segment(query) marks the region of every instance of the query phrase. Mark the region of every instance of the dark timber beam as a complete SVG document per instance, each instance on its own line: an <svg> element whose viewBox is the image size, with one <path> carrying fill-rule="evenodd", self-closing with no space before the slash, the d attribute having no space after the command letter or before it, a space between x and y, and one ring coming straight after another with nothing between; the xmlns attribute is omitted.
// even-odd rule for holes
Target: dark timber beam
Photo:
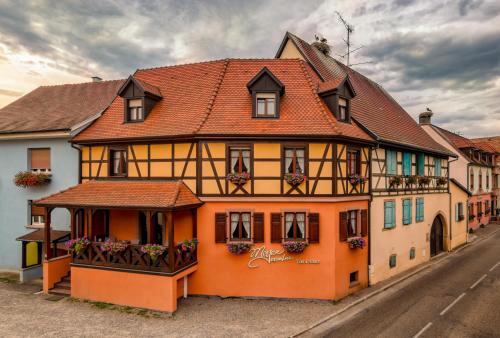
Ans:
<svg viewBox="0 0 500 338"><path fill-rule="evenodd" d="M168 258L169 268L171 272L175 271L174 245L174 226L173 215L172 211L166 211L165 213L166 221L166 225L168 229Z"/></svg>
<svg viewBox="0 0 500 338"><path fill-rule="evenodd" d="M45 254L45 259L49 261L52 257L53 251L52 253L51 246L51 235L50 231L51 225L51 216L52 208L46 207L45 208L45 215L44 234Z"/></svg>

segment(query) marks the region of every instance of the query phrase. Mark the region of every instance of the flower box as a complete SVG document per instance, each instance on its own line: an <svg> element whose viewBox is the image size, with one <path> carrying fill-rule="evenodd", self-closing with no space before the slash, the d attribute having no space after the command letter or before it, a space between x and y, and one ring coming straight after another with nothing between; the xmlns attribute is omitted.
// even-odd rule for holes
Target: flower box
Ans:
<svg viewBox="0 0 500 338"><path fill-rule="evenodd" d="M284 178L287 183L293 186L297 186L301 184L308 179L307 178L303 173L294 173L296 174L290 173L288 173L284 175Z"/></svg>
<svg viewBox="0 0 500 338"><path fill-rule="evenodd" d="M155 244L146 244L141 247L141 252L142 252L148 255L151 259L154 264L158 258L159 257L166 251L167 247L161 245Z"/></svg>
<svg viewBox="0 0 500 338"><path fill-rule="evenodd" d="M458 221L463 221L465 219L464 215L459 215L458 217Z"/></svg>
<svg viewBox="0 0 500 338"><path fill-rule="evenodd" d="M438 186L442 186L446 185L448 181L446 177L440 177L436 179L436 185Z"/></svg>
<svg viewBox="0 0 500 338"><path fill-rule="evenodd" d="M477 215L478 218L482 217L483 213L482 212L478 212Z"/></svg>
<svg viewBox="0 0 500 338"><path fill-rule="evenodd" d="M236 185L240 186L246 184L248 180L249 181L251 177L249 173L229 173L226 178L228 181Z"/></svg>
<svg viewBox="0 0 500 338"><path fill-rule="evenodd" d="M249 243L228 243L227 246L228 251L233 254L237 255L248 252L250 250L251 246L251 244Z"/></svg>
<svg viewBox="0 0 500 338"><path fill-rule="evenodd" d="M366 177L355 174L356 175L350 175L348 178L349 183L353 184L351 185L356 185L365 183L367 180L367 178Z"/></svg>
<svg viewBox="0 0 500 338"><path fill-rule="evenodd" d="M199 242L198 241L196 238L191 239L193 240L185 240L183 241L178 243L176 247L179 252L193 252L197 247Z"/></svg>
<svg viewBox="0 0 500 338"><path fill-rule="evenodd" d="M353 237L348 239L348 243L350 248L353 249L363 249L366 245L366 241L361 237Z"/></svg>
<svg viewBox="0 0 500 338"><path fill-rule="evenodd" d="M48 184L51 180L51 175L44 173L34 173L30 171L23 171L25 172L20 172L15 175L14 179L14 183L16 186L25 188L29 187L42 186Z"/></svg>
<svg viewBox="0 0 500 338"><path fill-rule="evenodd" d="M486 215L490 214L491 210L488 208L486 209L485 210L485 215Z"/></svg>
<svg viewBox="0 0 500 338"><path fill-rule="evenodd" d="M400 176L391 176L389 180L389 184L390 188L396 188L402 184L403 180L404 179Z"/></svg>
<svg viewBox="0 0 500 338"><path fill-rule="evenodd" d="M420 176L419 175L418 180L419 187L421 187L429 185L430 181L430 178L426 176Z"/></svg>
<svg viewBox="0 0 500 338"><path fill-rule="evenodd" d="M408 187L417 183L417 177L415 176L407 176L406 179L406 187Z"/></svg>
<svg viewBox="0 0 500 338"><path fill-rule="evenodd" d="M129 242L125 241L114 241L108 240L106 241L100 245L100 250L103 252L108 252L112 254L116 254L122 252L126 250L129 244Z"/></svg>
<svg viewBox="0 0 500 338"><path fill-rule="evenodd" d="M302 253L305 249L307 245L308 244L304 241L284 241L282 245L285 250L289 253Z"/></svg>
<svg viewBox="0 0 500 338"><path fill-rule="evenodd" d="M81 237L83 238L78 238L67 241L65 244L66 249L73 253L74 251L77 255L81 253L89 244L90 246L90 241L85 237Z"/></svg>
<svg viewBox="0 0 500 338"><path fill-rule="evenodd" d="M469 216L469 220L473 220L475 217L476 216L472 214L470 215Z"/></svg>

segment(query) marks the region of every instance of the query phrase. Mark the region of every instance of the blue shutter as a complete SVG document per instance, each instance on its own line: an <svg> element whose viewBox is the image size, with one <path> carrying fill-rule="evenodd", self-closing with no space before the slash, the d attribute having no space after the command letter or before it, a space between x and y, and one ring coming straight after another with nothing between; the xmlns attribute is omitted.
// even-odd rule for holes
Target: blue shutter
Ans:
<svg viewBox="0 0 500 338"><path fill-rule="evenodd" d="M459 203L456 203L455 206L455 221L458 222L459 220Z"/></svg>
<svg viewBox="0 0 500 338"><path fill-rule="evenodd" d="M390 175L396 175L397 171L397 162L396 151L392 150L386 150L386 160L387 174Z"/></svg>
<svg viewBox="0 0 500 338"><path fill-rule="evenodd" d="M412 164L411 157L411 153L404 152L403 155L403 175L406 176L410 176L411 174L411 162Z"/></svg>
<svg viewBox="0 0 500 338"><path fill-rule="evenodd" d="M418 153L417 156L417 175L422 176L426 175L425 174L425 155L422 153Z"/></svg>
<svg viewBox="0 0 500 338"><path fill-rule="evenodd" d="M441 159L437 158L434 159L435 169L434 176L441 176Z"/></svg>
<svg viewBox="0 0 500 338"><path fill-rule="evenodd" d="M395 214L394 201L387 201L385 202L384 203L384 228L393 228L395 225Z"/></svg>
<svg viewBox="0 0 500 338"><path fill-rule="evenodd" d="M406 199L404 200L403 201L403 224L407 225L412 223L411 222L412 217L411 214L411 201L412 200Z"/></svg>
<svg viewBox="0 0 500 338"><path fill-rule="evenodd" d="M416 201L416 221L419 222L423 221L424 219L424 199L422 198L417 198Z"/></svg>

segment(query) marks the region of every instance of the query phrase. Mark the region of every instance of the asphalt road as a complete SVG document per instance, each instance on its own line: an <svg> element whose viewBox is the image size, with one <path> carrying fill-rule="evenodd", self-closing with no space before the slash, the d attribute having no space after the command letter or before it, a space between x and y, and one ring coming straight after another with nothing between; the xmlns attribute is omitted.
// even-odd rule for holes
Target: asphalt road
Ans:
<svg viewBox="0 0 500 338"><path fill-rule="evenodd" d="M497 234L448 257L429 269L403 283L378 299L367 302L361 310L357 309L343 315L343 319L318 335L324 337L389 337L393 338L398 337L500 337L500 231Z"/></svg>

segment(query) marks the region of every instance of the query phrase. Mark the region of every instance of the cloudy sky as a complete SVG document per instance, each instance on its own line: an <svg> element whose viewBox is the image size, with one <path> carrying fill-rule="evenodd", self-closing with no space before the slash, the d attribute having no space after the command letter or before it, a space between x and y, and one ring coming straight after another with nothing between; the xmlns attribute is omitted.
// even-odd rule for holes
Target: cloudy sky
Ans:
<svg viewBox="0 0 500 338"><path fill-rule="evenodd" d="M109 0L87 1L0 1L0 108L40 85L83 82L95 74L105 79L122 78L140 68L231 57L273 57L285 32L290 31L308 41L313 40L315 34L322 34L333 47L334 56L345 54L345 32L335 13L339 11L354 27L353 48L365 46L352 55L351 63L363 63L353 67L382 85L415 117L428 106L435 112L434 123L469 137L500 134L500 0L383 0L377 1L337 0L197 1L115 1Z"/></svg>

